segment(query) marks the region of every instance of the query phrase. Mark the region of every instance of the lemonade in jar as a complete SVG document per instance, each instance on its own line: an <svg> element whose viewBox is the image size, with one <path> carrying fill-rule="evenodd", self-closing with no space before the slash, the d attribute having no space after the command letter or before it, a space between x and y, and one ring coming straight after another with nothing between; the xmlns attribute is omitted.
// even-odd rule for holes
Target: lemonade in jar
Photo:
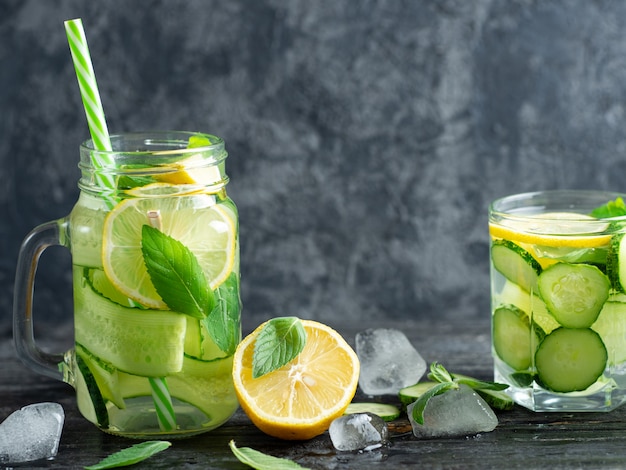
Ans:
<svg viewBox="0 0 626 470"><path fill-rule="evenodd" d="M511 385L507 391L517 403L534 411L610 411L626 401L626 238L626 207L620 194L606 192L561 190L522 194L502 198L491 204L489 211L491 278L491 297L492 353L494 358L495 380Z"/></svg>
<svg viewBox="0 0 626 470"><path fill-rule="evenodd" d="M134 438L187 436L207 431L224 423L238 407L231 376L233 355L241 337L240 321L238 216L236 207L225 191L228 180L224 167L227 154L222 139L211 135L181 132L152 132L111 136L111 151L96 150L91 139L80 147L80 196L69 216L34 229L20 256L28 266L28 253L43 245L58 244L68 247L72 253L75 347L65 353L56 370L50 367L55 358L30 354L32 340L20 325L16 329L16 340L21 357L47 375L55 376L57 372L76 389L78 407L83 416L106 432ZM22 305L18 298L15 318L21 318ZM93 162L109 162L98 166Z"/></svg>

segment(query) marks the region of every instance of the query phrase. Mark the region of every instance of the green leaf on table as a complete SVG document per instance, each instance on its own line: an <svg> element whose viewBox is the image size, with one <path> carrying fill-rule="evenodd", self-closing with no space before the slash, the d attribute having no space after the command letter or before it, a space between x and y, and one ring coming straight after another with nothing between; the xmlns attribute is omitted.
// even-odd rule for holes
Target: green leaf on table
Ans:
<svg viewBox="0 0 626 470"><path fill-rule="evenodd" d="M221 350L229 355L233 354L240 340L240 325L239 316L241 307L239 293L239 278L237 273L232 272L228 278L214 291L215 301L215 305L212 311L205 319L201 320L205 325L213 341Z"/></svg>
<svg viewBox="0 0 626 470"><path fill-rule="evenodd" d="M302 350L306 343L306 332L299 318L295 317L278 317L268 321L258 335L255 343L253 357L253 378L258 378L283 366L295 358Z"/></svg>
<svg viewBox="0 0 626 470"><path fill-rule="evenodd" d="M122 450L108 456L96 464L84 468L88 470L99 470L127 466L140 462L170 447L171 443L167 441L145 441Z"/></svg>
<svg viewBox="0 0 626 470"><path fill-rule="evenodd" d="M201 319L207 316L213 309L215 301L213 293L195 256L188 248L179 241L165 234L156 228L145 224L142 228L142 251L145 264L151 280L158 294L171 310L186 314Z"/></svg>
<svg viewBox="0 0 626 470"><path fill-rule="evenodd" d="M441 382L428 390L415 401L412 411L412 417L418 424L423 425L424 423L424 411L430 399L437 395L439 395L449 390L459 388L458 384L451 381L447 382Z"/></svg>
<svg viewBox="0 0 626 470"><path fill-rule="evenodd" d="M297 463L287 459L271 456L248 447L237 448L234 441L232 439L229 443L229 447L238 460L247 465L257 470L293 470L295 469L306 470L306 467L303 467Z"/></svg>
<svg viewBox="0 0 626 470"><path fill-rule="evenodd" d="M596 208L591 212L591 216L598 218L610 218L617 217L626 216L626 205L621 197L617 197L614 201L610 201L606 204L602 206Z"/></svg>

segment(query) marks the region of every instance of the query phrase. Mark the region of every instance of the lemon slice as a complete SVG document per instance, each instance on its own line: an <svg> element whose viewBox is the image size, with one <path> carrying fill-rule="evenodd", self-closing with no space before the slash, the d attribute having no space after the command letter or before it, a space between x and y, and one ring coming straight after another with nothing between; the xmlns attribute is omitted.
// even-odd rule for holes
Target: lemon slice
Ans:
<svg viewBox="0 0 626 470"><path fill-rule="evenodd" d="M252 378L252 363L256 339L264 324L260 326L240 343L235 353L233 363L233 382L240 404L253 423L266 434L283 439L298 440L309 439L325 432L333 420L344 413L356 392L360 368L357 355L338 332L323 324L308 320L301 320L307 334L306 345L297 357L282 367L258 378Z"/></svg>
<svg viewBox="0 0 626 470"><path fill-rule="evenodd" d="M150 308L167 309L152 283L144 263L141 247L142 226L149 224L148 212L158 211L161 231L182 243L196 256L212 289L214 289L226 279L232 270L236 252L236 227L229 212L215 203L215 197L205 194L187 196L128 199L117 204L104 221L104 226L102 255L104 270L107 277L115 287L126 296Z"/></svg>
<svg viewBox="0 0 626 470"><path fill-rule="evenodd" d="M492 237L512 240L524 243L556 247L593 248L605 245L610 241L611 235L604 233L609 226L607 222L587 215L567 212L552 212L507 219L500 224L491 222L488 227Z"/></svg>
<svg viewBox="0 0 626 470"><path fill-rule="evenodd" d="M142 186L135 187L124 191L125 193L134 197L163 197L187 195L204 193L205 191L195 186L191 186L187 184L173 184L162 182L155 183L152 183Z"/></svg>
<svg viewBox="0 0 626 470"><path fill-rule="evenodd" d="M218 165L208 163L206 159L200 153L165 167L172 170L169 172L157 175L156 179L164 183L168 183L177 185L186 184L195 184L205 186L211 186L220 183L224 179L222 174Z"/></svg>

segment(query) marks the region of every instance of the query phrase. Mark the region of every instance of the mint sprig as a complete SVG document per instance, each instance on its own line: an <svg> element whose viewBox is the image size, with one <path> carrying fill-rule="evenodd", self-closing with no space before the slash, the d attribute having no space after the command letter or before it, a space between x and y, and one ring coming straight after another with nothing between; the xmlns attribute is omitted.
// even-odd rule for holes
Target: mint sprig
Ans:
<svg viewBox="0 0 626 470"><path fill-rule="evenodd" d="M598 218L610 218L626 216L626 205L622 197L618 197L613 201L609 201L604 205L596 208L591 212L591 216Z"/></svg>
<svg viewBox="0 0 626 470"><path fill-rule="evenodd" d="M145 441L112 454L108 456L96 464L84 468L88 470L100 470L128 466L142 461L170 447L171 443L167 441Z"/></svg>
<svg viewBox="0 0 626 470"><path fill-rule="evenodd" d="M267 322L256 338L253 355L253 370L252 374L253 378L258 378L283 366L295 358L303 349L306 343L306 332L299 318L295 317L278 317L272 319Z"/></svg>
<svg viewBox="0 0 626 470"><path fill-rule="evenodd" d="M144 260L150 278L158 294L171 310L186 314L196 318L203 319L213 310L215 303L214 295L194 254L181 242L148 225L143 225L142 230L142 238L141 247Z"/></svg>
<svg viewBox="0 0 626 470"><path fill-rule="evenodd" d="M429 379L437 383L415 401L412 411L412 416L415 422L421 425L424 425L424 412L430 399L436 396L451 390L458 390L461 383L475 390L484 390L501 391L509 387L508 385L489 381L483 381L459 374L458 375L449 373L444 366L434 361L430 366Z"/></svg>
<svg viewBox="0 0 626 470"><path fill-rule="evenodd" d="M229 445L232 452L239 461L257 470L307 470L306 468L293 461L268 455L248 447L237 448L233 440L230 440Z"/></svg>

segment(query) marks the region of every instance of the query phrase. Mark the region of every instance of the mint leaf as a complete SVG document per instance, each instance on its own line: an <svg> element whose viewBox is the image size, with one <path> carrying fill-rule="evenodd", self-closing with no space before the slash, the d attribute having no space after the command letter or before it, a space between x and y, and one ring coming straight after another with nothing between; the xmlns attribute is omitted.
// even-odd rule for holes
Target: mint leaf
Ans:
<svg viewBox="0 0 626 470"><path fill-rule="evenodd" d="M229 443L229 447L237 459L241 462L257 470L297 470L295 469L307 470L306 468L290 460L276 457L265 454L248 447L237 448L234 441L232 439Z"/></svg>
<svg viewBox="0 0 626 470"><path fill-rule="evenodd" d="M295 317L277 317L267 322L256 338L253 356L253 378L258 378L281 367L291 361L301 352L305 345L306 341L306 332L299 318Z"/></svg>
<svg viewBox="0 0 626 470"><path fill-rule="evenodd" d="M444 366L436 362L433 362L430 367L430 372L427 376L433 381L442 383L445 382L453 382L466 385L475 390L490 390L499 391L507 389L508 385L496 382L479 380L472 377L460 374L452 374L447 371Z"/></svg>
<svg viewBox="0 0 626 470"><path fill-rule="evenodd" d="M424 411L428 403L432 397L439 395L449 390L458 388L458 384L451 381L439 383L422 394L414 403L412 411L412 416L415 422L421 425L424 425Z"/></svg>
<svg viewBox="0 0 626 470"><path fill-rule="evenodd" d="M158 294L170 309L193 317L202 319L213 309L215 302L213 293L210 289L203 272L194 254L179 241L148 225L143 225L142 230L142 251L145 264L151 280Z"/></svg>
<svg viewBox="0 0 626 470"><path fill-rule="evenodd" d="M119 467L131 465L142 461L150 457L155 454L164 450L171 446L171 443L167 441L145 441L110 455L94 465L84 467L88 470L99 470Z"/></svg>
<svg viewBox="0 0 626 470"><path fill-rule="evenodd" d="M451 375L444 367L444 366L436 362L432 362L430 368L430 372L427 377L436 382L452 382L453 380Z"/></svg>
<svg viewBox="0 0 626 470"><path fill-rule="evenodd" d="M499 391L504 390L510 386L500 383L488 381L482 381L471 377L453 374L454 380L455 382L466 385L475 390L488 390Z"/></svg>
<svg viewBox="0 0 626 470"><path fill-rule="evenodd" d="M233 354L240 340L241 334L239 317L241 305L239 294L239 281L238 274L233 272L214 292L216 302L212 311L205 319L201 320L205 325L213 341L221 350L229 355Z"/></svg>
<svg viewBox="0 0 626 470"><path fill-rule="evenodd" d="M208 137L203 136L199 135L193 135L189 138L187 148L195 148L202 147L211 146L212 144Z"/></svg>
<svg viewBox="0 0 626 470"><path fill-rule="evenodd" d="M626 216L626 205L621 197L617 197L614 201L610 201L604 205L594 209L591 213L592 216L598 218L611 218L615 217Z"/></svg>

